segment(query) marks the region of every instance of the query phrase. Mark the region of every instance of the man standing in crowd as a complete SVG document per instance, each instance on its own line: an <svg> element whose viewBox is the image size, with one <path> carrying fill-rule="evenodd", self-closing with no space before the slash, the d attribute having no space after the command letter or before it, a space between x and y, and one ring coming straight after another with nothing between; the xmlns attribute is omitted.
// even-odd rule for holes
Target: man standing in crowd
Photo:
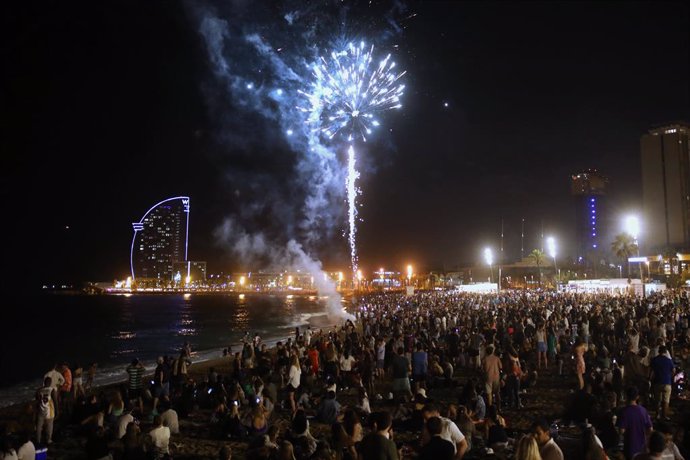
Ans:
<svg viewBox="0 0 690 460"><path fill-rule="evenodd" d="M630 460L637 454L645 451L647 437L652 429L652 424L651 419L646 409L638 404L639 394L636 387L629 387L627 391L627 395L628 404L621 412L617 422L617 426L624 440L624 454L626 459Z"/></svg>
<svg viewBox="0 0 690 460"><path fill-rule="evenodd" d="M485 389L487 396L487 400L488 406L494 405L493 404L495 394L496 406L500 408L500 374L502 367L500 358L494 354L494 346L488 346L486 350L486 355L483 361L483 368L485 383Z"/></svg>
<svg viewBox="0 0 690 460"><path fill-rule="evenodd" d="M655 402L657 408L658 418L667 418L672 387L674 365L672 360L668 355L667 348L663 345L658 348L658 355L652 359L650 364L652 376L652 383L654 392Z"/></svg>
<svg viewBox="0 0 690 460"><path fill-rule="evenodd" d="M140 414L144 414L143 405L143 380L145 368L139 361L136 357L126 369L128 376L128 401L137 400Z"/></svg>

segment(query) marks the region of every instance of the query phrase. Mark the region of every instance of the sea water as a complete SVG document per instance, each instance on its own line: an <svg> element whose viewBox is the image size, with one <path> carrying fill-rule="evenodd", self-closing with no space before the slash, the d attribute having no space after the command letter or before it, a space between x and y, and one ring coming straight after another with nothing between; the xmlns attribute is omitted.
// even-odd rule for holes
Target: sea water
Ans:
<svg viewBox="0 0 690 460"><path fill-rule="evenodd" d="M125 379L125 367L136 357L149 369L153 369L156 358L164 355L177 356L185 341L192 346L194 362L221 357L223 349L231 346L233 352L241 350L241 340L247 335L253 338L257 332L266 342L294 336L294 328L301 325L303 330L310 321L325 316L323 302L315 296L247 294L223 294L124 295L85 296L63 295L46 295L17 300L3 309L4 328L0 350L0 407L31 399L34 392L42 383L42 376L56 363L68 362L72 370L77 362L84 368L84 383L90 362L98 363L95 385L114 383Z"/></svg>

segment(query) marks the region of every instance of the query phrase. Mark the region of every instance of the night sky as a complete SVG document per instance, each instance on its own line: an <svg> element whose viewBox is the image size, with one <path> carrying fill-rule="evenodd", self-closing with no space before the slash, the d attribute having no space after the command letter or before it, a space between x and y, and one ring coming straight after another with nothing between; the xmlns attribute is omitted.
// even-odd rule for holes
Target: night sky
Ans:
<svg viewBox="0 0 690 460"><path fill-rule="evenodd" d="M479 261L484 245L498 245L501 218L505 221L506 253L510 259L519 255L520 218L526 218L526 250L536 248L541 225L566 245L573 239L574 213L568 175L586 168L597 168L610 178L610 220L640 205L639 138L651 125L690 118L689 75L689 9L685 2L507 3L409 2L405 12L396 12L403 29L385 40L407 72L404 110L385 116L386 131L365 154L359 251L364 270L385 266L401 269L408 261L424 269L447 269ZM229 142L217 117L245 120L246 135L256 137L252 124L212 95L220 91L207 60L207 52L187 2L60 2L54 1L5 7L2 15L1 184L5 214L4 284L115 279L127 275L132 226L152 204L171 195L191 196L190 258L209 261L209 273L241 269L241 263L219 246L214 231L226 217L236 215L251 197L242 188L259 176L279 184L288 198L292 193L280 179L290 173L290 152L279 134L262 124L260 139L249 147ZM320 245L318 256L330 267L347 267L347 244L340 231ZM375 24L391 8L383 4L355 8L347 17L350 24ZM221 2L231 17L236 7L249 28L257 1Z"/></svg>

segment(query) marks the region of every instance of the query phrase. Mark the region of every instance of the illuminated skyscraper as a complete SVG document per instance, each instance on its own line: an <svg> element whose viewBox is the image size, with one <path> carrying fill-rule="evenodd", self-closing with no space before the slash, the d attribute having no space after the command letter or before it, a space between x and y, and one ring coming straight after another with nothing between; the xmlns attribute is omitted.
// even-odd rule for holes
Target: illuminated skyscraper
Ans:
<svg viewBox="0 0 690 460"><path fill-rule="evenodd" d="M576 248L578 261L584 261L589 253L596 252L605 249L604 236L605 209L604 202L607 178L600 174L595 169L590 169L571 176L571 194L575 197L576 215Z"/></svg>
<svg viewBox="0 0 690 460"><path fill-rule="evenodd" d="M690 125L683 123L676 123L649 130L651 131L641 137L641 158L643 205L642 236L640 242L646 251L658 252L686 250L690 249L690 168L689 143Z"/></svg>
<svg viewBox="0 0 690 460"><path fill-rule="evenodd" d="M187 261L187 250L190 204L189 197L180 196L164 200L151 207L138 222L132 224L134 231L130 258L132 278L138 282L151 282L159 285L171 282L174 274L173 267L174 263Z"/></svg>

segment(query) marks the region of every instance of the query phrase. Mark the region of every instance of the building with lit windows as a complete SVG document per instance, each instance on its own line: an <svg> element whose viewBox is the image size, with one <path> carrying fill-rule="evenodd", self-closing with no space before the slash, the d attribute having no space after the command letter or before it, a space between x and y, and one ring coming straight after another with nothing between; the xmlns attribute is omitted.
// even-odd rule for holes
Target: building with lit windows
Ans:
<svg viewBox="0 0 690 460"><path fill-rule="evenodd" d="M174 264L181 262L187 262L187 257L190 199L185 196L178 196L161 201L150 208L143 216L140 221L132 224L134 231L131 247L130 259L132 280L140 286L165 286L172 285L174 274Z"/></svg>
<svg viewBox="0 0 690 460"><path fill-rule="evenodd" d="M207 269L205 261L187 261L173 262L173 286L178 287L192 285L197 286L204 285L206 281Z"/></svg>
<svg viewBox="0 0 690 460"><path fill-rule="evenodd" d="M576 235L576 253L578 262L583 262L587 260L589 254L598 253L606 249L605 232L605 196L608 180L594 169L590 169L571 176L571 193L575 199Z"/></svg>
<svg viewBox="0 0 690 460"><path fill-rule="evenodd" d="M690 250L690 170L689 141L690 127L687 123L674 123L652 129L641 137L641 160L643 207L643 234L639 242L647 253L674 253L678 251Z"/></svg>

